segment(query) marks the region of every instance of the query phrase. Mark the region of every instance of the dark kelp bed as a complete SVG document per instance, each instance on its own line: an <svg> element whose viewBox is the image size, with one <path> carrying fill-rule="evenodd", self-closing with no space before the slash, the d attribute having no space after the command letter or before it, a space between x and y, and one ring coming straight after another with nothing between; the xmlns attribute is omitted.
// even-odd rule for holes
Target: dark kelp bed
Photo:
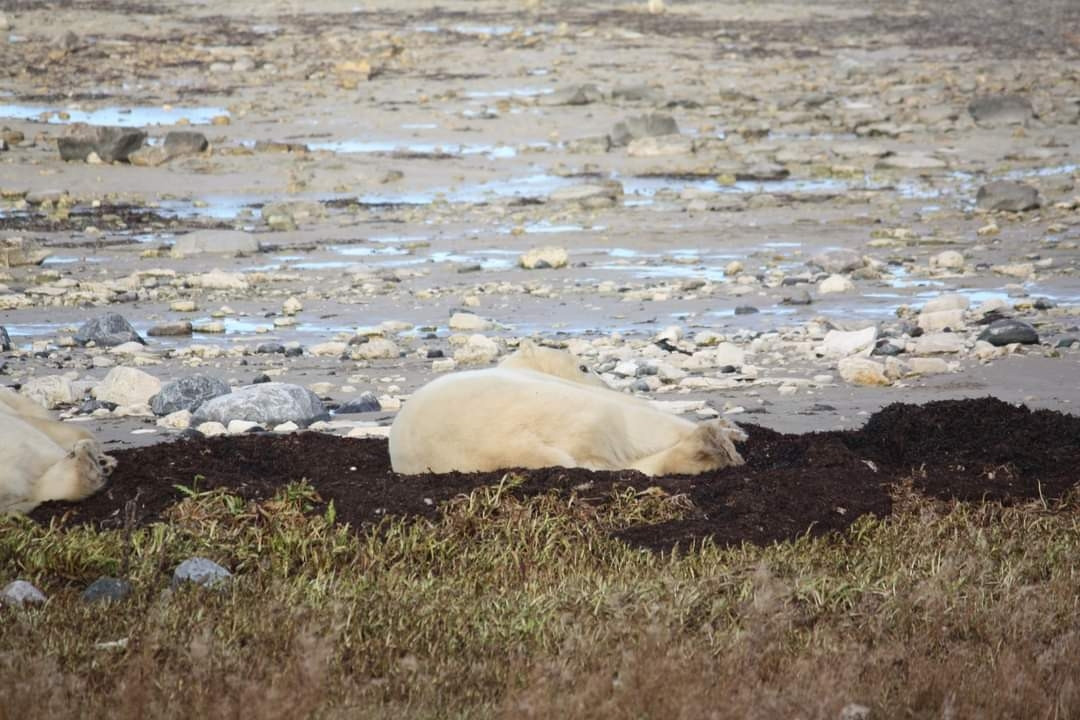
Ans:
<svg viewBox="0 0 1080 720"><path fill-rule="evenodd" d="M600 472L560 468L519 471L523 481L512 490L523 497L549 492L576 493L584 501L603 502L614 490L658 488L669 494L685 494L693 509L682 519L621 529L619 536L636 546L661 550L711 537L717 544L765 543L844 529L865 513L886 517L892 510L891 491L902 484L941 500L1016 502L1059 499L1080 479L1080 417L1045 410L1033 411L991 398L941 401L922 405L893 404L872 415L860 430L787 435L754 425L743 425L750 437L741 448L747 465L696 476L647 478L635 472ZM436 516L440 502L501 480L505 472L406 476L391 471L385 440L347 439L313 432L281 436L270 434L185 440L114 452L119 462L109 489L81 503L46 503L31 513L34 520L115 528L142 526L160 520L163 511L186 496L181 487L205 490L223 488L246 499L267 499L284 484L306 480L326 503L333 502L338 520L362 529L388 516Z"/></svg>

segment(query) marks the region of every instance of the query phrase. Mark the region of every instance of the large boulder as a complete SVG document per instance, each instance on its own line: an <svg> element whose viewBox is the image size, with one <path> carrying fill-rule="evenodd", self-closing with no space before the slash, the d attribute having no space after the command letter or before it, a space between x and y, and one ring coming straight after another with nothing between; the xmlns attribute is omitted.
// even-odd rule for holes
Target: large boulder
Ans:
<svg viewBox="0 0 1080 720"><path fill-rule="evenodd" d="M147 136L146 132L140 129L121 127L95 126L82 123L75 123L68 127L64 134L56 140L62 160L69 161L86 161L93 152L102 162L109 163L128 160L129 156L143 145Z"/></svg>
<svg viewBox="0 0 1080 720"><path fill-rule="evenodd" d="M183 256L207 253L216 253L232 255L242 255L260 252L260 242L252 235L242 231L220 230L198 230L178 237L173 247L173 252Z"/></svg>
<svg viewBox="0 0 1080 720"><path fill-rule="evenodd" d="M144 340L123 316L113 312L108 312L101 316L88 321L81 326L74 337L75 341L82 345L93 342L100 347L114 347L129 342L134 342L145 344Z"/></svg>
<svg viewBox="0 0 1080 720"><path fill-rule="evenodd" d="M1009 181L994 181L980 187L977 193L976 202L978 207L985 210L1019 212L1040 207L1040 201L1038 191L1033 187L1024 183Z"/></svg>
<svg viewBox="0 0 1080 720"><path fill-rule="evenodd" d="M192 420L193 426L206 422L216 422L226 425L233 420L244 420L258 423L264 427L270 427L291 421L300 426L306 426L318 420L329 419L329 414L321 400L309 390L297 385L273 382L248 386L237 389L230 393L204 401L197 409Z"/></svg>
<svg viewBox="0 0 1080 720"><path fill-rule="evenodd" d="M181 410L195 411L203 402L230 393L231 389L228 383L212 376L200 374L183 377L166 383L157 394L152 397L150 402L151 408L155 415L162 416Z"/></svg>
<svg viewBox="0 0 1080 720"><path fill-rule="evenodd" d="M119 406L141 405L148 404L151 398L161 390L161 380L141 370L135 368L119 366L111 369L102 382L93 389L93 396L100 401L113 403Z"/></svg>

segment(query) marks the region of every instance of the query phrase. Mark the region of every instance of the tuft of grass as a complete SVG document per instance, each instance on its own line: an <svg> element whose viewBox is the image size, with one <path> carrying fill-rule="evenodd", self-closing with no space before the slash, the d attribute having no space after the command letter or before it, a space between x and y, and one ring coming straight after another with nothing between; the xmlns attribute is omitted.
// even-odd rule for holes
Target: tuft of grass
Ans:
<svg viewBox="0 0 1080 720"><path fill-rule="evenodd" d="M653 491L616 493L599 505L555 494L521 500L509 492L520 479L511 477L446 503L438 520L389 519L363 532L335 524L334 513L307 484L290 485L269 501L255 502L193 486L164 522L128 532L41 526L14 515L0 519L0 584L19 577L32 581L51 597L41 609L0 608L0 719L51 717L355 717L835 718L848 702L870 706L874 717L1074 717L1080 715L1080 506L1075 495L1060 503L1008 507L930 502L907 488L897 489L897 514L887 519L861 518L845 533L769 545L722 548L708 542L661 555L635 549L609 537L612 530L643 522L663 522L695 512L688 500ZM231 587L224 592L169 587L172 568L191 555L208 556L236 573ZM132 598L116 606L86 606L78 594L99 575L126 576L136 588Z"/></svg>

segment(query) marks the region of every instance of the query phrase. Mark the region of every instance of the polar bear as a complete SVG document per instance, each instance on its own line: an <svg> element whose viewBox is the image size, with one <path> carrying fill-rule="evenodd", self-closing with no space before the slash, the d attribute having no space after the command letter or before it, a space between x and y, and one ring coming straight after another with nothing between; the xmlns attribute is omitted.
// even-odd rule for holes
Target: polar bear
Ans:
<svg viewBox="0 0 1080 720"><path fill-rule="evenodd" d="M733 443L747 438L739 428L723 419L696 423L657 409L644 401L613 390L570 354L524 342L519 349L494 368L462 372L441 377L419 389L405 404L392 424L389 441L392 468L403 474L486 471L515 467L533 468L558 466L605 470L634 469L647 475L694 474L744 463Z"/></svg>
<svg viewBox="0 0 1080 720"><path fill-rule="evenodd" d="M104 454L88 431L52 419L46 410L32 401L5 389L0 389L0 472L0 512L28 512L42 502L50 500L82 500L102 488L116 463L114 459Z"/></svg>

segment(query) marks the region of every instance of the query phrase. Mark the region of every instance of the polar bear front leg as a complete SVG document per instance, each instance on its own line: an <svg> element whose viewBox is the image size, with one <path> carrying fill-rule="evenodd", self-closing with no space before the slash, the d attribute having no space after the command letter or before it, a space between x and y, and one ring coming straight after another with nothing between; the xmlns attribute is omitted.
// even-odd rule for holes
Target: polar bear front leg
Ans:
<svg viewBox="0 0 1080 720"><path fill-rule="evenodd" d="M735 447L734 442L746 440L747 436L740 428L723 418L700 423L678 443L671 447L636 461L632 467L647 475L653 476L691 474L697 474L726 467L741 465L745 462Z"/></svg>
<svg viewBox="0 0 1080 720"><path fill-rule="evenodd" d="M50 467L38 480L34 487L32 496L33 506L42 502L53 500L78 501L86 498L104 487L108 477L116 465L116 460L102 452L94 440L78 440L68 455Z"/></svg>

